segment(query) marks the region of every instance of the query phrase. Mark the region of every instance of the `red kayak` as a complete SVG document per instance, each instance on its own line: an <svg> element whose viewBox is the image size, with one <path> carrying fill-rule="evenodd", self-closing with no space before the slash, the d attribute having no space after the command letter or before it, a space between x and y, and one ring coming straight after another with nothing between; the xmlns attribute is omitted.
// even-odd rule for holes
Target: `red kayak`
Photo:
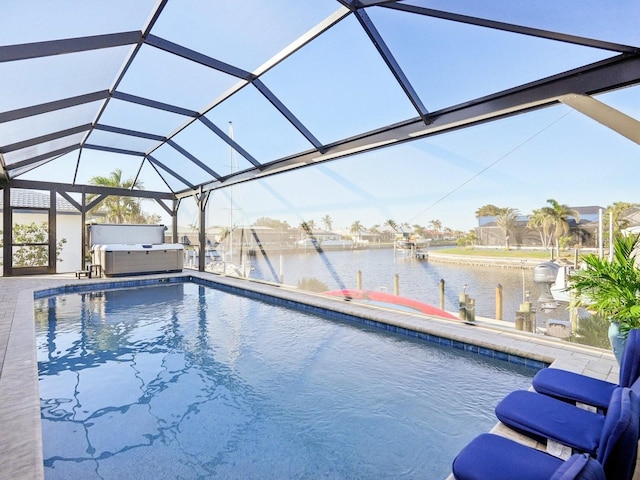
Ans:
<svg viewBox="0 0 640 480"><path fill-rule="evenodd" d="M422 313L455 320L459 320L457 317L443 310L432 305L421 302L414 299L377 291L349 289L327 291L323 293L326 295L334 296L369 304L383 306L389 308L393 308Z"/></svg>

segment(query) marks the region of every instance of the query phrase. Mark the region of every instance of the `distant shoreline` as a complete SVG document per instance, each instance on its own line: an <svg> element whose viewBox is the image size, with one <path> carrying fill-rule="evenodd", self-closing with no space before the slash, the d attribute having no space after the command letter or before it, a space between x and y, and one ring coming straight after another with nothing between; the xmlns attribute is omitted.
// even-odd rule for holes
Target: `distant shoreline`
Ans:
<svg viewBox="0 0 640 480"><path fill-rule="evenodd" d="M460 255L428 251L426 261L431 261L445 263L476 266L485 266L505 268L531 269L547 260L539 258L498 257L477 255Z"/></svg>

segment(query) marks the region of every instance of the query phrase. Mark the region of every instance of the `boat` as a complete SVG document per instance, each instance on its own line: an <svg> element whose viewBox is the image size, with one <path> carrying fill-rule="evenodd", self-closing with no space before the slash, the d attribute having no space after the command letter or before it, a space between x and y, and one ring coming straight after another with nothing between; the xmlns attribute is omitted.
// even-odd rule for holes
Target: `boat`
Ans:
<svg viewBox="0 0 640 480"><path fill-rule="evenodd" d="M568 278L574 267L564 265L560 265L554 262L544 262L534 266L533 279L534 283L538 284L541 292L538 301L543 308L550 309L555 308L563 304L568 304L570 300L570 290L568 287Z"/></svg>
<svg viewBox="0 0 640 480"><path fill-rule="evenodd" d="M341 289L339 290L333 290L324 292L325 295L344 298L346 300L353 300L362 303L377 306L402 310L416 313L422 313L449 319L460 320L455 316L437 307L411 298L400 296L384 292L368 290L352 289Z"/></svg>

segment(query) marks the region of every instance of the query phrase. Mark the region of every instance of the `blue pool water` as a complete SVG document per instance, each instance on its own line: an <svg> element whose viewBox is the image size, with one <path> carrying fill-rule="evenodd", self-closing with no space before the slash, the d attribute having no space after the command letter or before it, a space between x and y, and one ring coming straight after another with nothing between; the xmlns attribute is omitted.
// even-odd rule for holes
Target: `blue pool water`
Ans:
<svg viewBox="0 0 640 480"><path fill-rule="evenodd" d="M403 478L444 479L457 452L473 437L495 425L494 405L511 390L529 387L534 370L389 333L318 317L191 283L58 296L36 300L37 341L46 479L55 479L338 479Z"/></svg>

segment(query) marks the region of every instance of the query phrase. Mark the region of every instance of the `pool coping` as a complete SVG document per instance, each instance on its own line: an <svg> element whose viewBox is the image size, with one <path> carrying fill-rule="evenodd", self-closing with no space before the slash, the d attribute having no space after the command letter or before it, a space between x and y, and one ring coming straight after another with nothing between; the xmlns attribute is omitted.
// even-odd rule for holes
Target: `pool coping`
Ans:
<svg viewBox="0 0 640 480"><path fill-rule="evenodd" d="M617 383L619 370L613 355L607 350L569 343L555 338L517 331L512 328L478 320L473 325L423 315L376 308L339 299L310 294L285 286L256 281L250 281L209 273L185 271L181 273L130 277L77 279L72 274L62 275L0 278L0 398L2 406L0 417L4 435L0 442L0 479L44 479L37 366L35 344L34 295L47 297L47 293L89 291L98 288L131 287L166 282L192 281L199 283L214 283L217 288L313 313L323 312L336 320L351 322L354 318L361 319L358 323L406 335L535 368L549 365Z"/></svg>

